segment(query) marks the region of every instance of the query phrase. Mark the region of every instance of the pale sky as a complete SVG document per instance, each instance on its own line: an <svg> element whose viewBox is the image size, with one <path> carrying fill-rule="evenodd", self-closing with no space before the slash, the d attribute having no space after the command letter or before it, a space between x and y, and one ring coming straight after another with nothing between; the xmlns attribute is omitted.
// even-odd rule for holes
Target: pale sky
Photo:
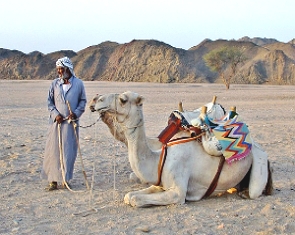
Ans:
<svg viewBox="0 0 295 235"><path fill-rule="evenodd" d="M153 39L161 41L178 48L188 49L198 44L206 38L213 40L221 39L232 40L247 36L252 37L273 38L283 42L287 42L295 38L295 0L168 0L48 0L13 0L1 1L0 19L0 48L18 50L27 53L34 51L39 51L45 54L61 50L72 50L76 52L89 46L96 45L106 41L111 41L121 43L127 43L135 39Z"/></svg>

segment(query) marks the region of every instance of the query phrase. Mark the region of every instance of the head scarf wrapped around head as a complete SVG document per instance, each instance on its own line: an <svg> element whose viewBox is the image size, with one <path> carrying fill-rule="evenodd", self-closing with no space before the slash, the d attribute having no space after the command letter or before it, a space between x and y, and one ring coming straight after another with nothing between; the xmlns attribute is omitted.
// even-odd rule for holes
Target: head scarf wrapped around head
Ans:
<svg viewBox="0 0 295 235"><path fill-rule="evenodd" d="M59 59L56 61L56 67L65 67L69 68L69 69L73 76L75 76L75 74L73 68L73 64L69 58L68 57L64 57Z"/></svg>

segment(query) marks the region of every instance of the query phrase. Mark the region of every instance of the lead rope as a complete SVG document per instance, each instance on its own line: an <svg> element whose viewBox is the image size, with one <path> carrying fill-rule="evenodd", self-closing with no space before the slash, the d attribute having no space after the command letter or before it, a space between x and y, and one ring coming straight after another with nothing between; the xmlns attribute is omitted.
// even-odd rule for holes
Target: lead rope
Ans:
<svg viewBox="0 0 295 235"><path fill-rule="evenodd" d="M73 126L76 139L78 147L79 154L81 165L84 178L87 189L88 191L90 188L88 182L86 173L83 162L82 157L81 151L80 147L79 140L76 130L76 123L75 123L72 121Z"/></svg>
<svg viewBox="0 0 295 235"><path fill-rule="evenodd" d="M65 179L65 171L63 157L62 138L61 140L61 125L62 124L58 123L58 135L59 147L60 157L60 161L62 176L63 183L67 188L69 190L73 192L74 192L68 185Z"/></svg>
<svg viewBox="0 0 295 235"><path fill-rule="evenodd" d="M114 153L113 164L113 201L115 201L116 184L116 156L118 153L118 143L115 145L117 146L116 151L115 155ZM116 125L114 125L115 129L114 127L114 141L116 141L117 129ZM115 109L117 113L116 99L116 95L114 98L115 105ZM114 123L118 122L117 121L116 117L117 117L115 114L114 119L115 119Z"/></svg>
<svg viewBox="0 0 295 235"><path fill-rule="evenodd" d="M72 123L75 135L78 148L79 154L82 170L84 177L85 183L88 191L90 189L87 178L83 162L81 151L80 147L79 140L76 129L77 124L72 120L68 119L70 120L68 121ZM72 114L72 112L69 101L67 99L67 104L70 114ZM69 188L68 185L67 188Z"/></svg>
<svg viewBox="0 0 295 235"><path fill-rule="evenodd" d="M89 209L71 214L75 216L80 216L85 217L92 214L97 213L99 210L100 209L104 208L105 206L99 208L95 208L93 202L94 196L93 192L95 179L96 172L95 163L93 163L93 169L92 174L90 187L89 194L89 200L88 205ZM96 156L99 156L99 151L97 143L97 128L94 128L94 138L93 144L94 154L96 154Z"/></svg>

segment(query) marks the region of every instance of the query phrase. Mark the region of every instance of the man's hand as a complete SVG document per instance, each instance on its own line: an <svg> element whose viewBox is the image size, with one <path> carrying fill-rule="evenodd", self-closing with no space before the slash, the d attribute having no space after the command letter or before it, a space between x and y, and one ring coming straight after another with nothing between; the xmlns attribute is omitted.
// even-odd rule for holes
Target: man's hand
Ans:
<svg viewBox="0 0 295 235"><path fill-rule="evenodd" d="M73 113L71 113L68 117L68 119L72 120L76 120L77 118L77 116Z"/></svg>
<svg viewBox="0 0 295 235"><path fill-rule="evenodd" d="M55 119L55 120L58 124L62 123L63 119L63 116L59 115L57 115Z"/></svg>

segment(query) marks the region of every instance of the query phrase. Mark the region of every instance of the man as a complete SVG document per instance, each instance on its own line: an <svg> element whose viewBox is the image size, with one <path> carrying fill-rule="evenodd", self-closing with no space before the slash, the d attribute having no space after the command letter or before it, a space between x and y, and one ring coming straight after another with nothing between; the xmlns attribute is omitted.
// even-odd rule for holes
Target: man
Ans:
<svg viewBox="0 0 295 235"><path fill-rule="evenodd" d="M58 183L68 184L73 177L74 164L77 156L79 132L79 120L78 120L85 110L86 102L87 104L85 89L82 80L76 77L73 69L73 65L71 61L68 57L64 57L56 61L56 66L59 77L52 82L49 90L47 102L50 114L49 121L49 130L45 148L43 167L41 174L41 177L49 182L49 186L47 188L48 191L58 189ZM73 121L77 124L75 129Z"/></svg>

